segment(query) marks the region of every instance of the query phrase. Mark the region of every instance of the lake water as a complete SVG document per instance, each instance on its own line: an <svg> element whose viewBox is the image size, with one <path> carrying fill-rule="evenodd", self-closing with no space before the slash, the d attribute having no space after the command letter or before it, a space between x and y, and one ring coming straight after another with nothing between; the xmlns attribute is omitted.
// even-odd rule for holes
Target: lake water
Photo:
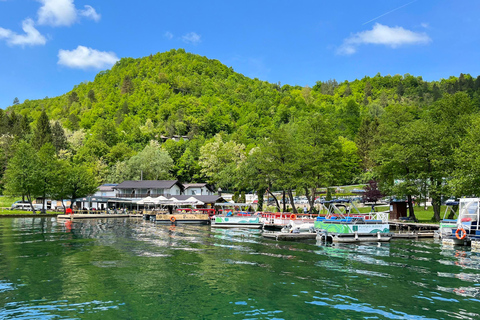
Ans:
<svg viewBox="0 0 480 320"><path fill-rule="evenodd" d="M259 230L210 230L210 226L160 226L139 220L127 219L89 220L67 224L58 222L53 218L23 218L19 219L0 219L0 319L284 319L480 319L480 254L463 247L445 248L433 241L416 241L402 240L380 245L317 245L316 241L302 242L279 242L263 239Z"/></svg>

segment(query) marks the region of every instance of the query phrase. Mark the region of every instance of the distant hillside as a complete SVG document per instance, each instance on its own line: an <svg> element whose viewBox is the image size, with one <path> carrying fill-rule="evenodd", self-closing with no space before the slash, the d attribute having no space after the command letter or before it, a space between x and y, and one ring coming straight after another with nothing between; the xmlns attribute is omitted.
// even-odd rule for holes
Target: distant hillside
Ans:
<svg viewBox="0 0 480 320"><path fill-rule="evenodd" d="M90 129L99 121L114 122L121 138L131 143L146 144L149 138L160 135L182 135L211 137L219 132L231 133L239 141L247 144L264 135L280 124L313 112L329 114L339 120L339 134L354 140L360 121L351 121L353 116L377 115L389 104L401 103L427 105L438 99L445 93L454 93L458 91L468 91L475 96L480 86L480 77L473 79L468 74L436 82L424 82L422 78L409 75L377 76L338 84L335 80L319 82L311 88L286 85L282 86L246 77L235 72L218 61L188 53L181 49L137 59L123 58L110 70L100 72L93 82L82 83L74 87L72 91L58 97L39 100L27 100L23 103L9 108L35 121L43 108L51 119L58 120L69 130Z"/></svg>
<svg viewBox="0 0 480 320"><path fill-rule="evenodd" d="M116 182L135 179L176 179L186 182L208 182L225 190L273 194L271 190L283 190L283 211L288 197L293 204L293 192L305 194L312 207L319 188L363 182L378 186L383 194L408 199L413 217L413 198L431 198L436 220L440 220L440 206L442 198L480 195L480 98L480 77L473 78L467 74L431 82L411 75L377 76L339 83L334 79L306 87L275 84L246 77L214 60L188 53L181 49L137 59L123 58L110 70L99 73L93 82L79 84L71 91L59 97L24 102L0 111L0 188L11 194L23 194L24 190L13 191L17 179L10 166L35 162L17 160L25 155L58 162L50 174L57 178L57 167L71 168L73 178L83 172L96 180L91 183ZM176 135L187 137L178 141L169 138ZM46 172L42 165L32 175Z"/></svg>

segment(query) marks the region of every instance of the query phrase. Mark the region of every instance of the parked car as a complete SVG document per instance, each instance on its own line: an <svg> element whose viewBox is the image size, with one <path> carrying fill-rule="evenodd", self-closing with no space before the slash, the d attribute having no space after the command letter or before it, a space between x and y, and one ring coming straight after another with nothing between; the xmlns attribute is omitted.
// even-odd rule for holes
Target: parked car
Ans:
<svg viewBox="0 0 480 320"><path fill-rule="evenodd" d="M11 207L11 210L32 210L30 203L26 201L17 201L13 203ZM35 210L40 210L42 209L42 205L40 204L32 204Z"/></svg>

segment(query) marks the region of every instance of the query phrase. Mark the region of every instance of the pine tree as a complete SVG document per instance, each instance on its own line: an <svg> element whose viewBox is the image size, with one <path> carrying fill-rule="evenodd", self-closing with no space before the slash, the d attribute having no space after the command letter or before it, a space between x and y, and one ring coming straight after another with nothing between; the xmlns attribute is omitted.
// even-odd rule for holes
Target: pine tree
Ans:
<svg viewBox="0 0 480 320"><path fill-rule="evenodd" d="M131 80L130 76L126 75L123 80L121 88L121 94L125 94L130 93L133 91L133 84Z"/></svg>
<svg viewBox="0 0 480 320"><path fill-rule="evenodd" d="M364 92L364 103L366 106L369 102L368 97L370 97L372 94L372 86L370 82L368 80L365 85Z"/></svg>
<svg viewBox="0 0 480 320"><path fill-rule="evenodd" d="M478 76L477 77L474 83L474 90L476 91L480 89L480 75Z"/></svg>
<svg viewBox="0 0 480 320"><path fill-rule="evenodd" d="M64 129L58 121L57 120L52 128L52 143L54 147L57 154L58 154L60 150L67 149L67 139L65 135Z"/></svg>
<svg viewBox="0 0 480 320"><path fill-rule="evenodd" d="M399 97L402 97L403 96L405 91L404 86L402 82L399 82L397 86L397 88L396 92Z"/></svg>
<svg viewBox="0 0 480 320"><path fill-rule="evenodd" d="M92 88L88 93L87 95L91 102L96 102L95 92L94 92Z"/></svg>
<svg viewBox="0 0 480 320"><path fill-rule="evenodd" d="M37 119L36 126L34 133L33 141L32 142L34 147L38 150L46 143L48 142L52 143L52 130L49 121L49 119L45 111L46 110L43 110L39 118Z"/></svg>
<svg viewBox="0 0 480 320"><path fill-rule="evenodd" d="M18 105L19 104L19 100L18 97L15 97L13 101L13 105Z"/></svg>
<svg viewBox="0 0 480 320"><path fill-rule="evenodd" d="M436 101L442 97L441 91L440 90L438 86L436 85L438 84L434 84L433 87L432 91L433 101Z"/></svg>
<svg viewBox="0 0 480 320"><path fill-rule="evenodd" d="M77 93L74 90L69 96L69 101L71 105L74 102L78 102L79 100Z"/></svg>
<svg viewBox="0 0 480 320"><path fill-rule="evenodd" d="M343 96L346 97L350 96L352 93L352 91L349 84L347 84L347 85L344 92Z"/></svg>

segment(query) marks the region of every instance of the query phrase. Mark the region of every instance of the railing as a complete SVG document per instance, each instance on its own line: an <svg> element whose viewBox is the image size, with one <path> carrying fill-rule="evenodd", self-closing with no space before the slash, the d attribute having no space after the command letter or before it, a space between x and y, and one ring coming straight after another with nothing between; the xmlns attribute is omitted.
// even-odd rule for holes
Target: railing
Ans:
<svg viewBox="0 0 480 320"><path fill-rule="evenodd" d="M378 212L374 215L374 219L376 220L380 220L385 223L388 223L389 219L389 214L391 214L387 211L385 212Z"/></svg>
<svg viewBox="0 0 480 320"><path fill-rule="evenodd" d="M133 194L129 193L130 194L116 194L116 197L119 198L143 198L150 197L155 198L161 196L167 197L171 196L170 194L166 194L162 193L163 194L149 193L151 194L145 193L137 193Z"/></svg>

